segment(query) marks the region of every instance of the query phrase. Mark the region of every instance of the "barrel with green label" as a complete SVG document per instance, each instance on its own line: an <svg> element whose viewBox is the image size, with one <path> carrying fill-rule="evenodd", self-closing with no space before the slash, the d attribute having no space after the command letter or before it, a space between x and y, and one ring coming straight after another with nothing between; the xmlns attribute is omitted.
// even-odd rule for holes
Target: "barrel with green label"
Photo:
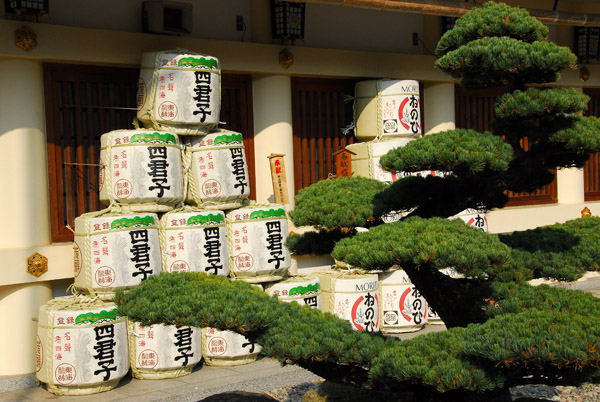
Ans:
<svg viewBox="0 0 600 402"><path fill-rule="evenodd" d="M225 130L220 130L203 136L186 137L185 141L186 145L185 160L190 169L188 173L188 191L186 197L186 203L206 208L225 209L232 209L241 207L247 200L250 193L250 184L242 133Z"/></svg>
<svg viewBox="0 0 600 402"><path fill-rule="evenodd" d="M219 124L220 112L221 72L219 60L212 56L191 52L184 49L156 52L143 53L137 93L138 107L137 119L146 127L158 130L174 131L180 134L197 134L199 130L203 128L209 130L214 128Z"/></svg>
<svg viewBox="0 0 600 402"><path fill-rule="evenodd" d="M280 301L287 302L296 302L302 305L308 305L312 308L322 310L322 300L320 280L317 276L311 275L294 275L282 281L265 284L265 291L271 296L275 295Z"/></svg>
<svg viewBox="0 0 600 402"><path fill-rule="evenodd" d="M179 138L176 134L149 130L116 130L102 135L100 158L102 166L100 170L100 199L106 206L115 203L126 206L133 211L166 212L184 200L184 179L182 161L183 156Z"/></svg>
<svg viewBox="0 0 600 402"><path fill-rule="evenodd" d="M190 374L192 370L200 361L202 357L202 349L201 345L202 339L201 328L186 326L178 326L161 324L143 325L138 322L128 320L129 340L132 376L139 379L160 379L181 377Z"/></svg>
<svg viewBox="0 0 600 402"><path fill-rule="evenodd" d="M99 296L104 299L112 299L114 290L120 288L129 288L137 286L145 279L160 272L162 267L157 214L151 213L127 214L120 214L107 209L102 211L83 214L75 219L75 232L73 248L74 252L74 265L75 287L86 293Z"/></svg>
<svg viewBox="0 0 600 402"><path fill-rule="evenodd" d="M262 206L256 205L230 211L227 215L228 241L229 245L230 276L252 283L270 282L284 279L287 275L291 264L291 256L285 244L288 234L288 224L284 205L272 204Z"/></svg>
<svg viewBox="0 0 600 402"><path fill-rule="evenodd" d="M69 296L52 299L39 309L36 354L37 359L36 376L39 381L46 384L48 392L58 395L86 395L110 390L117 386L120 380L127 374L129 367L126 318L119 315L115 304L84 296Z"/></svg>
<svg viewBox="0 0 600 402"><path fill-rule="evenodd" d="M166 272L203 272L209 274L225 276L229 274L227 231L224 212L216 210L205 210L189 206L165 213L160 219L160 242L162 250L162 270Z"/></svg>

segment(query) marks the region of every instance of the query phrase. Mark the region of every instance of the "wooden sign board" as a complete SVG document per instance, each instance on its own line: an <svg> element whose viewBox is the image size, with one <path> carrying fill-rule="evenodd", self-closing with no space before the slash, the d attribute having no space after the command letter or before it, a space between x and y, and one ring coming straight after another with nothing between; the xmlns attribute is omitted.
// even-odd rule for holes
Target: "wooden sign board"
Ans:
<svg viewBox="0 0 600 402"><path fill-rule="evenodd" d="M270 166L272 179L275 203L284 204L289 204L289 198L287 186L287 180L285 168L284 163L284 154L272 154L268 156L270 162Z"/></svg>
<svg viewBox="0 0 600 402"><path fill-rule="evenodd" d="M341 149L333 154L334 158L335 172L336 177L352 177L351 160L352 155L356 155L355 153L346 149Z"/></svg>

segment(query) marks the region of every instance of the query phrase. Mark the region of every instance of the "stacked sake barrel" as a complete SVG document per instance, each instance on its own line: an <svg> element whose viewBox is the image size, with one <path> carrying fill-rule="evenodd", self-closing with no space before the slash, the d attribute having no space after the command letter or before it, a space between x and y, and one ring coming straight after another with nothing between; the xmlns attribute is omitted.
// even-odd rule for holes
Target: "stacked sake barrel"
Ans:
<svg viewBox="0 0 600 402"><path fill-rule="evenodd" d="M421 136L421 121L419 87L419 82L412 80L374 80L358 82L355 87L354 119L355 123L355 134L359 142L346 147L353 152L352 159L352 167L353 175L363 176L386 182L391 182L397 179L398 173L385 172L379 165L379 158L392 149L404 146L409 142Z"/></svg>
<svg viewBox="0 0 600 402"><path fill-rule="evenodd" d="M284 245L288 232L286 214L283 205L258 205L249 202L250 186L242 133L218 129L220 113L220 65L216 57L180 50L143 54L138 90L138 119L146 129L172 133L180 139L183 149L182 156L184 176L184 202L177 208L164 213L160 220L160 239L164 272L204 272L208 274L225 276L259 285L265 282L284 279L291 264L291 257ZM229 331L221 331L211 328L202 328L202 353L207 365L229 365L244 364L255 360L261 349L242 336Z"/></svg>
<svg viewBox="0 0 600 402"><path fill-rule="evenodd" d="M115 304L86 296L77 296L56 298L41 306L39 311L37 345L36 351L37 359L36 375L38 380L46 384L48 391L57 395L84 395L107 391L117 386L119 381L125 376L129 369L129 361L126 318L119 315Z"/></svg>

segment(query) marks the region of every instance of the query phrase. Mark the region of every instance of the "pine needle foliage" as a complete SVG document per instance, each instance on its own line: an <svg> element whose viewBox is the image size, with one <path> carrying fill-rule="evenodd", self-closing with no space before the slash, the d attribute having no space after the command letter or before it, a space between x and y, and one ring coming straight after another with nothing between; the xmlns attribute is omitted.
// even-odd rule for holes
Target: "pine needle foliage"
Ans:
<svg viewBox="0 0 600 402"><path fill-rule="evenodd" d="M365 226L373 220L373 199L375 194L388 186L384 183L363 177L339 177L320 181L299 191L295 198L296 208L288 214L296 226L314 226L318 228L349 228Z"/></svg>
<svg viewBox="0 0 600 402"><path fill-rule="evenodd" d="M477 173L487 171L505 171L508 167L513 158L513 151L510 145L506 143L500 138L488 132L482 133L468 129L455 129L426 136L418 141L409 142L406 146L397 148L390 151L380 159L380 164L385 170L392 171L417 172L424 170L436 170L464 174L468 172Z"/></svg>
<svg viewBox="0 0 600 402"><path fill-rule="evenodd" d="M262 346L264 354L304 367L328 379L370 389L416 390L423 401L486 401L497 396L509 397L508 386L526 383L572 384L600 379L600 300L581 292L545 286L532 287L525 280L540 277L574 281L586 271L599 270L599 218L586 218L508 235L491 235L468 227L458 219L447 219L467 208L486 210L506 205L506 191L533 191L553 181L555 168L583 165L590 154L600 150L600 120L577 115L587 107L587 97L571 89L532 86L557 80L561 69L575 67L576 58L569 50L547 41L548 29L524 10L490 2L467 13L439 40L436 66L456 78L467 89L503 88L507 93L498 99L490 132L478 133L472 130L451 130L423 137L381 158L384 168L407 173L391 185L360 177L323 180L300 191L295 199L296 208L288 215L297 226L313 226L318 232L291 236L288 245L296 253L330 252L335 259L370 271L400 266L446 324L449 330L402 341L354 331L347 322L304 306L283 303L244 282L196 273L179 273L155 275L129 291L119 290L114 298L121 313L145 324L157 322L234 330ZM384 224L380 216L392 211L406 214L399 222ZM464 277L452 279L439 270L451 266ZM421 177L420 171L438 171L435 176ZM356 233L359 226L370 229L365 233Z"/></svg>
<svg viewBox="0 0 600 402"><path fill-rule="evenodd" d="M486 37L508 37L528 43L546 39L549 31L547 27L537 20L530 17L526 10L511 7L503 3L497 4L489 1L480 8L475 8L461 18L456 21L455 26L440 38L435 52L436 56L440 57L467 44L472 41Z"/></svg>

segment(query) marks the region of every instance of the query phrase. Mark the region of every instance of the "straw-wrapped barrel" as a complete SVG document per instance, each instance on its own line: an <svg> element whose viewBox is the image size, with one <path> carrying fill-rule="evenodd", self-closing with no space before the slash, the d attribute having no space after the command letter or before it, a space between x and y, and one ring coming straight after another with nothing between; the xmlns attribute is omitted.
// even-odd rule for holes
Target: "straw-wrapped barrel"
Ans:
<svg viewBox="0 0 600 402"><path fill-rule="evenodd" d="M58 395L86 395L110 390L117 386L119 381L125 376L129 369L126 318L120 316L114 304L82 296L54 298L40 308L38 322L37 353L37 379L46 384L49 392Z"/></svg>
<svg viewBox="0 0 600 402"><path fill-rule="evenodd" d="M233 210L227 214L227 220L230 266L230 275L235 278L254 283L277 281L285 278L291 265L291 256L285 244L288 234L288 226L284 205L272 204L264 206L257 205Z"/></svg>
<svg viewBox="0 0 600 402"><path fill-rule="evenodd" d="M322 310L322 301L320 280L317 276L311 275L294 275L282 281L265 284L265 291L271 296L276 295L279 300L285 302L296 302L302 305L308 305L316 309Z"/></svg>
<svg viewBox="0 0 600 402"><path fill-rule="evenodd" d="M137 286L150 275L158 274L161 270L161 257L157 214L151 213L127 214L114 213L110 208L102 211L83 214L75 219L74 256L74 263L75 287L87 293L98 296L104 299L111 299L116 288L129 288Z"/></svg>
<svg viewBox="0 0 600 402"><path fill-rule="evenodd" d="M220 112L220 76L221 72L219 62L216 57L191 52L184 49L143 53L142 58L140 75L138 83L138 110L137 117L145 127L149 127L159 130L173 131L179 134L197 134L199 127L208 130L215 128L219 124Z"/></svg>
<svg viewBox="0 0 600 402"><path fill-rule="evenodd" d="M414 332L420 330L427 324L428 318L427 304L424 298L412 283L405 271L400 269L396 270L379 273L379 281L381 301L380 319L381 321L381 331L384 333L393 333Z"/></svg>
<svg viewBox="0 0 600 402"><path fill-rule="evenodd" d="M177 135L166 132L158 132L150 130L116 130L102 135L100 157L102 165L100 177L100 199L106 205L115 202L119 204L126 205L133 211L143 211L164 212L169 210L184 200L184 179L182 163L182 148Z"/></svg>
<svg viewBox="0 0 600 402"><path fill-rule="evenodd" d="M233 366L242 365L255 362L262 348L261 346L251 342L243 336L234 332L227 330L223 331L212 328L202 328L202 351L205 363L210 366Z"/></svg>
<svg viewBox="0 0 600 402"><path fill-rule="evenodd" d="M190 374L195 365L200 362L202 355L202 349L201 345L202 337L200 328L185 326L177 327L173 325L159 324L144 326L137 322L128 320L130 358L133 377L140 379L159 379L180 377Z"/></svg>
<svg viewBox="0 0 600 402"><path fill-rule="evenodd" d="M186 203L201 206L205 208L228 209L240 208L247 199L250 193L249 177L242 134L237 132L221 130L202 136L186 137L185 163L190 167L188 175L188 190L186 198Z"/></svg>
<svg viewBox="0 0 600 402"><path fill-rule="evenodd" d="M229 275L229 267L227 233L224 211L214 210L204 210L188 206L165 213L160 219L160 240L162 251L163 271L170 272L201 272L224 276Z"/></svg>
<svg viewBox="0 0 600 402"><path fill-rule="evenodd" d="M312 273L320 279L323 299L323 311L332 313L342 319L349 321L354 329L367 332L378 332L380 327L379 318L379 287L377 274L366 274L359 271L352 271L336 269L320 271Z"/></svg>
<svg viewBox="0 0 600 402"><path fill-rule="evenodd" d="M355 99L354 110L356 129L356 137L361 141L369 141L377 138L392 137L413 137L420 136L421 132L419 85L418 81L410 80L375 80L358 82L355 87Z"/></svg>

